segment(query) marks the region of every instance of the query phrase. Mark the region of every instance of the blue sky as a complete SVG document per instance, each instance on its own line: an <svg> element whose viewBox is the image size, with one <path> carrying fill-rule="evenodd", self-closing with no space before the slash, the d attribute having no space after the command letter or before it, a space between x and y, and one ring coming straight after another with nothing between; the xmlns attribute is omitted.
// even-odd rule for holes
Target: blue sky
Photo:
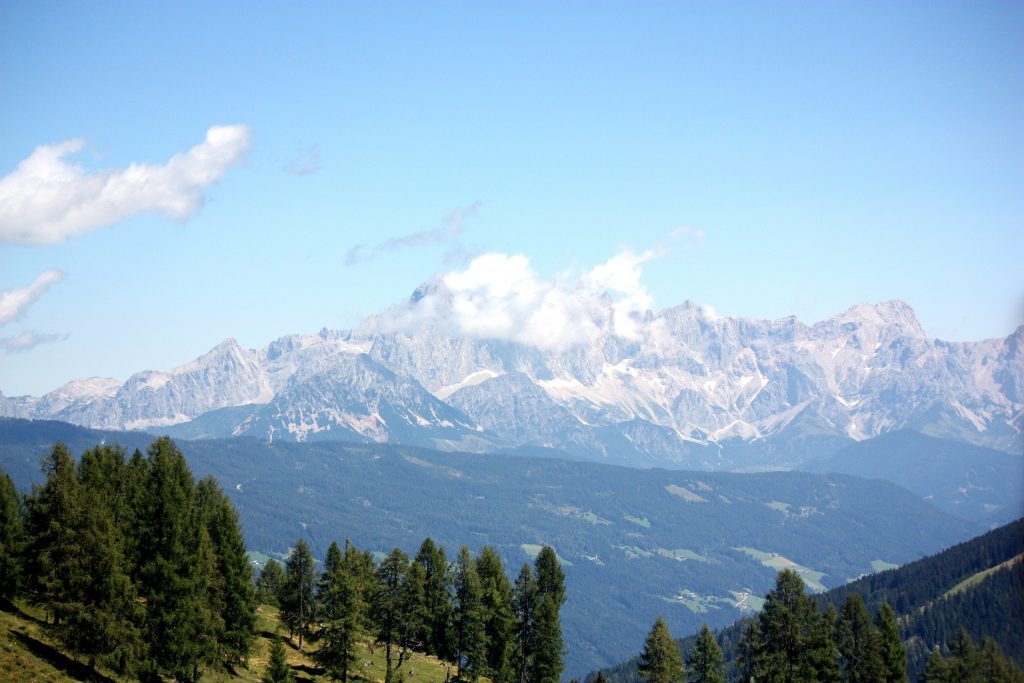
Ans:
<svg viewBox="0 0 1024 683"><path fill-rule="evenodd" d="M185 363L229 336L256 348L283 334L345 327L402 299L430 277L465 269L476 253L523 255L539 278L572 278L622 253L658 253L642 263L642 289L658 309L690 299L726 315L819 321L857 303L901 299L913 306L927 333L950 341L1005 336L1024 318L1024 9L1020 3L229 3L29 3L0 4L0 376L3 394L44 393L75 377L126 375ZM44 175L52 193L33 190Z"/></svg>

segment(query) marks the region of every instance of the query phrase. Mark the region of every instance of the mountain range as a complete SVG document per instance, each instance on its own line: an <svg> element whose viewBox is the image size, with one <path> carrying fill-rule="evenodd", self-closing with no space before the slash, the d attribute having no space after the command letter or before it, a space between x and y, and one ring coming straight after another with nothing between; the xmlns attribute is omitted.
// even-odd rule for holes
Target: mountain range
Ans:
<svg viewBox="0 0 1024 683"><path fill-rule="evenodd" d="M443 281L422 286L408 301L349 330L285 336L260 349L246 349L230 338L194 361L168 371L142 371L122 382L101 378L78 379L40 397L0 397L0 416L60 420L94 428L153 430L183 438L249 436L265 440L385 442L473 452L519 449L636 466L742 470L787 468L835 453L851 443L903 428L1017 454L1024 448L1024 325L1005 338L971 342L948 342L927 337L909 306L899 301L857 305L836 316L809 326L792 317L772 321L723 317L690 302L663 310L630 314L627 326L613 304L590 319L586 335L563 344L541 345L511 338L495 338L451 324L452 304L443 295Z"/></svg>

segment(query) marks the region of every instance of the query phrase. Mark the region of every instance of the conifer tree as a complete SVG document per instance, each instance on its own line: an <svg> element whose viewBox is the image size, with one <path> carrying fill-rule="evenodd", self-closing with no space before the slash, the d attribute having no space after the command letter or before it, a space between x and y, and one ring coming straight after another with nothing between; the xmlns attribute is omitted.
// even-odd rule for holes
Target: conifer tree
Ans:
<svg viewBox="0 0 1024 683"><path fill-rule="evenodd" d="M514 677L512 665L514 615L512 607L512 587L506 574L500 557L492 547L484 546L476 560L476 565L482 589L482 603L486 641L486 674L496 683L510 683Z"/></svg>
<svg viewBox="0 0 1024 683"><path fill-rule="evenodd" d="M255 636L255 597L245 544L241 532L237 513L213 476L202 479L198 487L198 501L211 543L213 565L213 579L210 584L210 602L217 643L216 659L226 668L245 664Z"/></svg>
<svg viewBox="0 0 1024 683"><path fill-rule="evenodd" d="M357 635L364 608L362 591L352 567L347 563L337 543L333 542L327 552L318 588L319 613L322 625L317 635L321 647L313 655L318 664L323 667L331 678L347 683L350 669L358 662L357 651Z"/></svg>
<svg viewBox="0 0 1024 683"><path fill-rule="evenodd" d="M924 673L921 679L923 683L952 683L955 681L951 677L949 665L942 655L940 650L937 646L928 659Z"/></svg>
<svg viewBox="0 0 1024 683"><path fill-rule="evenodd" d="M663 619L659 615L646 639L643 651L640 656L638 671L644 683L683 683L685 679L685 671L677 644L673 639Z"/></svg>
<svg viewBox="0 0 1024 683"><path fill-rule="evenodd" d="M513 608L515 615L514 646L513 663L518 682L525 683L529 680L529 675L533 665L535 636L534 631L534 618L537 600L537 585L529 564L524 563L521 568L513 587Z"/></svg>
<svg viewBox="0 0 1024 683"><path fill-rule="evenodd" d="M194 479L182 453L168 437L160 437L148 449L145 489L142 494L137 553L141 561L139 591L146 604L146 618L143 632L146 637L152 675L171 675L180 681L198 680L204 665L211 663L216 655L214 632L208 598L213 563L209 536L203 524L197 501Z"/></svg>
<svg viewBox="0 0 1024 683"><path fill-rule="evenodd" d="M452 580L444 548L435 546L431 538L427 538L422 543L414 561L424 567L424 602L426 618L420 639L425 643L427 652L443 659L453 658L454 623L452 609Z"/></svg>
<svg viewBox="0 0 1024 683"><path fill-rule="evenodd" d="M882 680L886 683L902 683L907 680L906 669L906 653L901 640L894 610L890 606L887 602L883 602L876 617L876 625L879 638L880 652L882 663Z"/></svg>
<svg viewBox="0 0 1024 683"><path fill-rule="evenodd" d="M270 651L270 655L267 668L262 678L262 683L293 683L294 679L293 672L286 659L286 650L279 634L274 640Z"/></svg>
<svg viewBox="0 0 1024 683"><path fill-rule="evenodd" d="M816 611L814 605L804 593L804 584L796 572L785 569L778 573L775 588L766 595L764 606L759 616L759 630L760 640L755 656L755 679L760 680L774 680L786 682L808 680L805 652Z"/></svg>
<svg viewBox="0 0 1024 683"><path fill-rule="evenodd" d="M408 643L410 635L416 631L416 624L412 624L408 618L409 594L409 585L408 581L409 563L407 555L396 547L381 563L376 572L376 588L372 605L373 613L373 623L376 640L385 646L385 683L392 683L408 654Z"/></svg>
<svg viewBox="0 0 1024 683"><path fill-rule="evenodd" d="M838 617L836 642L841 658L842 680L852 683L873 683L882 679L882 664L879 641L861 597L858 593L852 593L847 596Z"/></svg>
<svg viewBox="0 0 1024 683"><path fill-rule="evenodd" d="M105 496L102 488L94 489L91 485L80 484L77 510L72 523L78 541L79 553L63 568L66 572L63 589L65 597L61 622L56 628L56 634L65 647L87 657L93 665L98 661L120 673L132 672L140 663L142 640L138 626L142 615L125 564L122 549L123 539L114 520L113 501Z"/></svg>
<svg viewBox="0 0 1024 683"><path fill-rule="evenodd" d="M456 636L456 652L459 678L476 681L486 664L486 634L482 598L482 590L475 563L467 546L462 546L456 566L455 575L455 589L456 603L454 613Z"/></svg>
<svg viewBox="0 0 1024 683"><path fill-rule="evenodd" d="M315 563L308 545L304 539L298 539L286 562L284 589L280 600L281 616L289 628L291 635L298 637L298 649L302 652L304 640L309 634L314 612Z"/></svg>
<svg viewBox="0 0 1024 683"><path fill-rule="evenodd" d="M816 683L837 683L842 680L838 662L839 654L834 638L837 618L836 610L830 603L823 614L810 614L811 624L808 633L803 671L803 678Z"/></svg>
<svg viewBox="0 0 1024 683"><path fill-rule="evenodd" d="M278 606L279 597L283 594L285 579L284 567L276 560L270 557L261 570L256 582L256 593L257 599L260 603Z"/></svg>
<svg viewBox="0 0 1024 683"><path fill-rule="evenodd" d="M759 663L764 646L758 619L753 618L748 620L744 628L738 647L737 658L739 678L742 683L750 683L756 680L761 680L762 676Z"/></svg>
<svg viewBox="0 0 1024 683"><path fill-rule="evenodd" d="M564 583L564 574L560 566L554 549L546 545L539 553L535 562L537 580L537 590L533 620L533 661L530 678L535 683L559 683L564 666L563 660L564 648L560 623L560 609L566 598Z"/></svg>
<svg viewBox="0 0 1024 683"><path fill-rule="evenodd" d="M686 660L687 678L692 683L725 683L725 677L723 655L708 625L704 623L690 657Z"/></svg>
<svg viewBox="0 0 1024 683"><path fill-rule="evenodd" d="M79 504L79 489L74 462L64 444L58 442L42 464L46 478L45 483L30 496L28 523L29 548L26 554L27 572L34 601L43 607L56 626L60 625L72 600L69 587L72 581L80 583L84 580L79 574L83 569L79 561L81 553L81 541L75 527Z"/></svg>
<svg viewBox="0 0 1024 683"><path fill-rule="evenodd" d="M9 476L0 467L0 600L12 600L19 591L22 574L22 556L25 539L21 500L20 496Z"/></svg>

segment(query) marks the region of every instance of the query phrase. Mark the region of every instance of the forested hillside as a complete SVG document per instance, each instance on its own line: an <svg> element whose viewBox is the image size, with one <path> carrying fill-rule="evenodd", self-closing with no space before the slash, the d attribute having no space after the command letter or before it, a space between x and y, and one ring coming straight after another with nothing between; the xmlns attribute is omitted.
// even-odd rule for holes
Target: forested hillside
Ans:
<svg viewBox="0 0 1024 683"><path fill-rule="evenodd" d="M1021 635L1024 631L1024 564L1024 519L1018 521L902 567L877 573L816 596L810 596L800 609L821 614L821 618L841 618L846 608L851 620L862 610L868 621L883 622L882 611L891 607L904 653L905 668L912 681L924 673L937 648L944 656L975 661L997 661L996 648L1019 667L1024 664ZM744 619L720 631L716 637L732 680L742 680L744 671L749 673L750 639L761 625L762 618ZM636 658L600 672L609 683L640 681ZM698 641L696 634L678 640L682 652L690 652ZM796 593L791 576L780 576L785 591ZM588 682L596 677L596 672L588 677Z"/></svg>
<svg viewBox="0 0 1024 683"><path fill-rule="evenodd" d="M250 549L283 560L298 537L307 541L315 557L324 557L331 542L344 536L381 559L395 546L411 553L426 535L447 548L492 546L509 568L532 560L543 545L553 546L565 568L567 588L572 597L563 610L568 677L629 657L659 613L675 633L694 632L705 622L720 628L758 606L782 566L795 569L816 591L838 586L878 567L909 562L972 536L975 527L946 515L898 486L846 476L783 472L746 474L644 470L543 458L447 453L397 446L333 443L301 444L232 439L187 441L188 462L199 475L215 475L238 510ZM37 460L53 446L44 441L50 423L0 421L0 457L21 488L38 479ZM104 438L134 445L143 437L137 434L96 432L58 424L59 432L77 450Z"/></svg>
<svg viewBox="0 0 1024 683"><path fill-rule="evenodd" d="M446 663L460 680L475 681L484 676L496 683L524 680L557 683L565 666L560 611L567 598L564 575L553 548L539 547L534 566L524 563L513 583L495 549L484 546L475 558L464 544L453 564L428 537L413 560L397 547L377 563L372 553L332 542L322 562L315 560L304 538L296 541L283 567L272 558L263 565L256 590L236 511L212 476L196 482L181 452L169 438L159 438L143 454L137 449L130 458L117 446L101 445L85 451L76 463L63 443L57 443L43 461L45 480L25 496L0 467L0 609L4 614L0 627L19 643L0 651L0 672L34 675L55 666L80 678L197 681L211 677L235 678L250 667L257 635L257 614L270 607L288 629L289 641L315 664L309 671L336 680L377 680L368 672L377 646L383 651L383 681L400 681L417 653ZM270 650L265 681L291 681L279 633Z"/></svg>

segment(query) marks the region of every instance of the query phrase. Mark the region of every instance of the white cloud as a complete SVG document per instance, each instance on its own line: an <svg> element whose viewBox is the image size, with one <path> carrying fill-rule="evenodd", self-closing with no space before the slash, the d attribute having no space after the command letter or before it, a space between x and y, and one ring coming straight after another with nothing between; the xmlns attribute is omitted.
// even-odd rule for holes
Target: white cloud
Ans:
<svg viewBox="0 0 1024 683"><path fill-rule="evenodd" d="M63 273L55 269L50 269L39 275L29 286L19 289L0 293L0 325L4 325L19 317L50 287L63 279Z"/></svg>
<svg viewBox="0 0 1024 683"><path fill-rule="evenodd" d="M9 354L26 352L42 344L54 343L66 340L70 336L66 333L53 334L43 333L39 333L33 330L22 333L12 337L6 337L0 338L0 348L3 348L4 352Z"/></svg>
<svg viewBox="0 0 1024 683"><path fill-rule="evenodd" d="M642 264L663 254L660 250L652 249L638 254L626 250L580 275L564 273L552 278L544 278L534 271L527 257L520 254L487 253L474 258L465 269L449 273L430 286L422 288L411 304L392 311L381 319L385 326L412 332L429 325L449 334L511 341L545 350L562 350L574 345L589 343L606 334L635 341L652 332L646 314L653 306L653 299L642 282Z"/></svg>
<svg viewBox="0 0 1024 683"><path fill-rule="evenodd" d="M228 169L240 161L250 146L250 129L245 125L213 126L207 132L205 141L185 152L174 155L163 165L132 163L126 168L91 172L66 158L84 149L84 140L76 139L53 145L40 146L11 173L0 180L0 242L23 244L54 244L145 211L158 211L175 220L186 220L200 209L204 201L202 190L220 179Z"/></svg>

